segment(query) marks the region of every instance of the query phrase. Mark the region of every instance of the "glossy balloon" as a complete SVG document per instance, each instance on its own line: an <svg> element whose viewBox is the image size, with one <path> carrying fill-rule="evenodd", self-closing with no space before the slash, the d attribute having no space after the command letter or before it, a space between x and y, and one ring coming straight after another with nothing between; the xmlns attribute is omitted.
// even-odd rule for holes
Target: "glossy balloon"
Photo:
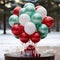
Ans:
<svg viewBox="0 0 60 60"><path fill-rule="evenodd" d="M36 43L40 41L41 37L41 35L37 32L35 32L35 33L31 35L31 41L34 43Z"/></svg>
<svg viewBox="0 0 60 60"><path fill-rule="evenodd" d="M47 15L47 11L43 6L39 5L35 7L36 6L32 3L26 3L22 9L20 6L17 6L13 11L13 16L12 14L9 18L9 23L11 27L11 30L15 37L19 39L20 39L21 42L26 43L29 41L30 38L32 42L35 43L39 42L40 40L45 38L47 36L48 32L48 28L52 27L54 23L54 21L52 17L48 16ZM31 0L31 2L35 2L38 0L33 0L35 1ZM34 51L31 53L34 53L36 55ZM30 50L31 45L29 48Z"/></svg>
<svg viewBox="0 0 60 60"><path fill-rule="evenodd" d="M19 23L19 19L17 15L11 15L9 18L9 25L12 26L16 23Z"/></svg>
<svg viewBox="0 0 60 60"><path fill-rule="evenodd" d="M14 24L11 29L12 33L16 36L19 37L22 32L24 32L24 27L18 24Z"/></svg>
<svg viewBox="0 0 60 60"><path fill-rule="evenodd" d="M41 24L38 29L39 32L42 33L48 33L48 28L45 24Z"/></svg>
<svg viewBox="0 0 60 60"><path fill-rule="evenodd" d="M35 3L39 0L27 0L33 3Z"/></svg>
<svg viewBox="0 0 60 60"><path fill-rule="evenodd" d="M38 0L23 0L26 2L36 3Z"/></svg>
<svg viewBox="0 0 60 60"><path fill-rule="evenodd" d="M32 16L31 21L35 24L41 24L42 20L42 16L38 13L36 13Z"/></svg>
<svg viewBox="0 0 60 60"><path fill-rule="evenodd" d="M41 33L41 39L44 39L47 35L49 33Z"/></svg>
<svg viewBox="0 0 60 60"><path fill-rule="evenodd" d="M47 16L47 10L42 6L35 11L40 14L41 14L43 18L46 16Z"/></svg>
<svg viewBox="0 0 60 60"><path fill-rule="evenodd" d="M37 32L41 24L37 24L35 25L37 30Z"/></svg>
<svg viewBox="0 0 60 60"><path fill-rule="evenodd" d="M24 26L26 26L24 25L28 22L30 22L30 18L29 15L25 14L21 14L19 17L19 23Z"/></svg>
<svg viewBox="0 0 60 60"><path fill-rule="evenodd" d="M27 6L31 6L35 7L33 3L26 3L24 6L25 9Z"/></svg>
<svg viewBox="0 0 60 60"><path fill-rule="evenodd" d="M28 45L26 49L28 51L35 51L35 47L32 45Z"/></svg>
<svg viewBox="0 0 60 60"><path fill-rule="evenodd" d="M35 10L37 10L37 9L42 7L43 6L39 5L35 7Z"/></svg>
<svg viewBox="0 0 60 60"><path fill-rule="evenodd" d="M27 6L25 9L25 13L29 15L31 17L35 12L35 8L32 6Z"/></svg>
<svg viewBox="0 0 60 60"><path fill-rule="evenodd" d="M20 12L21 8L22 7L18 6L13 10L13 14L18 15L19 15L19 10Z"/></svg>
<svg viewBox="0 0 60 60"><path fill-rule="evenodd" d="M47 25L49 29L50 28L54 25L54 19L52 17L48 16L46 16L42 21L42 23Z"/></svg>
<svg viewBox="0 0 60 60"><path fill-rule="evenodd" d="M19 36L15 36L15 38L19 39Z"/></svg>
<svg viewBox="0 0 60 60"><path fill-rule="evenodd" d="M29 35L24 32L20 35L20 41L24 43L27 43L29 40Z"/></svg>
<svg viewBox="0 0 60 60"><path fill-rule="evenodd" d="M27 22L29 23L25 24L24 29L26 33L30 35L34 33L36 31L36 27L35 26L32 22Z"/></svg>
<svg viewBox="0 0 60 60"><path fill-rule="evenodd" d="M21 10L19 12L19 17L20 15L25 13L25 8L21 8Z"/></svg>

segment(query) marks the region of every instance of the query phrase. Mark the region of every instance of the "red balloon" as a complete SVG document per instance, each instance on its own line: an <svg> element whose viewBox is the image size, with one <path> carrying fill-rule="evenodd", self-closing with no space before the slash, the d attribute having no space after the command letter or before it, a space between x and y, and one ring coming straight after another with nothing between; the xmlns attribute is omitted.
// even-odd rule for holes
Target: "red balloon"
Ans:
<svg viewBox="0 0 60 60"><path fill-rule="evenodd" d="M33 50L31 51L35 50L35 47L33 45L29 45L27 48L27 50Z"/></svg>
<svg viewBox="0 0 60 60"><path fill-rule="evenodd" d="M29 41L29 35L27 33L23 32L20 36L20 38L21 42L26 43Z"/></svg>
<svg viewBox="0 0 60 60"><path fill-rule="evenodd" d="M18 15L19 15L19 10L20 12L21 8L22 7L18 6L13 10L13 14Z"/></svg>
<svg viewBox="0 0 60 60"><path fill-rule="evenodd" d="M36 43L40 41L41 37L39 33L37 32L35 32L35 33L31 35L31 41L34 43Z"/></svg>
<svg viewBox="0 0 60 60"><path fill-rule="evenodd" d="M28 45L26 49L24 49L24 52L30 54L30 56L36 56L36 50L34 46L33 45L29 45L29 47Z"/></svg>
<svg viewBox="0 0 60 60"><path fill-rule="evenodd" d="M48 16L46 16L42 21L42 23L47 25L48 27L49 28L53 26L54 24L54 19L52 17Z"/></svg>
<svg viewBox="0 0 60 60"><path fill-rule="evenodd" d="M22 32L24 31L24 27L19 24L14 24L11 29L12 33L18 37L19 37Z"/></svg>
<svg viewBox="0 0 60 60"><path fill-rule="evenodd" d="M35 9L36 10L42 6L40 5L38 6L36 6Z"/></svg>

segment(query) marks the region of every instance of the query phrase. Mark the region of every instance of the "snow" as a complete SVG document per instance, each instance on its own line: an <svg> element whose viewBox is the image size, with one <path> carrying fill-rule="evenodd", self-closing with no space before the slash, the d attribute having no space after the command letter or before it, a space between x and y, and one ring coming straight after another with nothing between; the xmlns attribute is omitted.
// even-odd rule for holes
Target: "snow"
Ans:
<svg viewBox="0 0 60 60"><path fill-rule="evenodd" d="M40 46L60 46L60 32L51 32L49 33L48 33L47 37L41 40L39 41L41 42L39 42L35 45ZM3 34L3 31L1 29L0 34L0 45L6 45L4 44L8 45L13 44L17 45L17 46L22 44L19 39L16 39L13 34L12 34L10 30L7 30L7 34Z"/></svg>

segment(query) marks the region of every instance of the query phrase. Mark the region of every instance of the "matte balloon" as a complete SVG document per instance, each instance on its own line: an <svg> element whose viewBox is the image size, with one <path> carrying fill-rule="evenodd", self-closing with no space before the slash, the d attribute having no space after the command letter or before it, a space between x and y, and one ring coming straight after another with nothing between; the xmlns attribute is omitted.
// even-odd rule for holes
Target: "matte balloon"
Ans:
<svg viewBox="0 0 60 60"><path fill-rule="evenodd" d="M43 18L46 16L47 16L47 10L42 6L35 11L40 14L41 14Z"/></svg>
<svg viewBox="0 0 60 60"><path fill-rule="evenodd" d="M33 3L26 3L24 6L25 9L27 6L31 6L35 7Z"/></svg>
<svg viewBox="0 0 60 60"><path fill-rule="evenodd" d="M26 13L25 12L25 8L21 8L20 12L19 10L19 15Z"/></svg>
<svg viewBox="0 0 60 60"><path fill-rule="evenodd" d="M34 43L36 43L40 41L41 37L41 35L37 32L35 32L35 33L31 35L31 41Z"/></svg>
<svg viewBox="0 0 60 60"><path fill-rule="evenodd" d="M36 13L32 16L31 21L35 24L41 24L42 20L42 16L38 13Z"/></svg>
<svg viewBox="0 0 60 60"><path fill-rule="evenodd" d="M27 6L25 9L25 13L29 15L31 17L35 12L35 8L32 6Z"/></svg>
<svg viewBox="0 0 60 60"><path fill-rule="evenodd" d="M12 33L16 36L19 37L22 32L24 32L24 27L18 24L14 24L11 29Z"/></svg>
<svg viewBox="0 0 60 60"><path fill-rule="evenodd" d="M30 37L29 36L29 35L24 32L20 35L20 41L24 43L27 43L28 42Z"/></svg>
<svg viewBox="0 0 60 60"><path fill-rule="evenodd" d="M24 26L26 26L24 25L28 22L30 22L30 18L29 15L25 14L21 14L19 17L19 23Z"/></svg>
<svg viewBox="0 0 60 60"><path fill-rule="evenodd" d="M42 21L42 23L47 25L49 29L50 28L54 25L54 19L52 17L48 16L46 16Z"/></svg>
<svg viewBox="0 0 60 60"><path fill-rule="evenodd" d="M17 15L11 15L9 18L9 22L10 26L12 26L16 23L19 23L19 19Z"/></svg>
<svg viewBox="0 0 60 60"><path fill-rule="evenodd" d="M19 10L20 12L21 8L22 7L18 6L13 10L13 14L18 15L19 15Z"/></svg>
<svg viewBox="0 0 60 60"><path fill-rule="evenodd" d="M41 33L41 39L44 39L47 35L49 33Z"/></svg>
<svg viewBox="0 0 60 60"><path fill-rule="evenodd" d="M39 32L42 33L48 33L48 28L45 24L41 24L38 29Z"/></svg>
<svg viewBox="0 0 60 60"><path fill-rule="evenodd" d="M24 29L26 33L30 35L34 33L36 30L36 28L34 24L35 23L29 22L25 24Z"/></svg>

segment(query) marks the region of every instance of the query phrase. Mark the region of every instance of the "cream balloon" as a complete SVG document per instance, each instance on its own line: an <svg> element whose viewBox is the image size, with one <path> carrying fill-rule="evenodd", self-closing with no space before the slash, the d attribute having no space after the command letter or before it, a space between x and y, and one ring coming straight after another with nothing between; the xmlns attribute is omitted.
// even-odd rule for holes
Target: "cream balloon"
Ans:
<svg viewBox="0 0 60 60"><path fill-rule="evenodd" d="M35 24L31 22L29 22L25 24L24 29L26 33L30 35L34 33L36 30Z"/></svg>
<svg viewBox="0 0 60 60"><path fill-rule="evenodd" d="M27 22L30 22L30 18L29 15L25 14L21 14L19 17L19 23L24 26Z"/></svg>
<svg viewBox="0 0 60 60"><path fill-rule="evenodd" d="M47 10L42 6L40 7L35 11L40 14L41 14L43 18L46 16L47 16Z"/></svg>

